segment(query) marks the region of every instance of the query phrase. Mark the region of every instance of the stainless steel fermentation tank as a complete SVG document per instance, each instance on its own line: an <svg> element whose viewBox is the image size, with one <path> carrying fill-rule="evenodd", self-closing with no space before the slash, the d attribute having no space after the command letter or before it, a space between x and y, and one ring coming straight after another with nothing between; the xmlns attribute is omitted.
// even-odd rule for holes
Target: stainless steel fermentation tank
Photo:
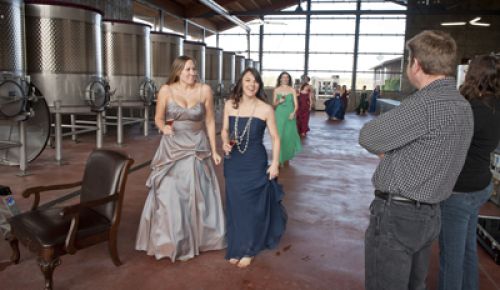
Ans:
<svg viewBox="0 0 500 290"><path fill-rule="evenodd" d="M117 111L117 116L110 116L109 114L105 117L106 125L117 125L117 142L119 145L123 143L123 126L140 122L143 122L144 132L144 136L148 136L149 106L153 103L156 90L156 87L151 78L151 69L150 26L129 21L119 20L104 20L102 25L103 29L103 38L104 54L103 58L104 68L104 74L109 83L111 94L110 107L115 107ZM137 108L143 110L143 118L123 117L123 107L131 108Z"/></svg>
<svg viewBox="0 0 500 290"><path fill-rule="evenodd" d="M206 48L206 44L201 42L190 41L184 40L183 48L184 50L183 54L191 57L196 61L198 73L198 77L200 82L205 82L206 78L205 77L205 70L206 65L205 60Z"/></svg>
<svg viewBox="0 0 500 290"><path fill-rule="evenodd" d="M222 111L221 105L223 105L222 98L222 80L223 58L223 50L219 48L211 47L206 47L205 62L205 83L211 87L213 93L215 110L217 114Z"/></svg>
<svg viewBox="0 0 500 290"><path fill-rule="evenodd" d="M254 61L252 59L248 58L246 58L245 61L245 69L248 68L254 68Z"/></svg>
<svg viewBox="0 0 500 290"><path fill-rule="evenodd" d="M254 69L256 69L259 73L261 72L261 68L260 63L259 61L253 61L253 65Z"/></svg>
<svg viewBox="0 0 500 290"><path fill-rule="evenodd" d="M0 45L0 164L11 165L20 165L21 175L26 175L27 163L37 157L44 149L48 139L50 127L50 117L47 106L42 96L35 95L34 89L29 83L29 78L26 74L24 18L24 6L21 0L0 0L0 34L2 38Z"/></svg>
<svg viewBox="0 0 500 290"><path fill-rule="evenodd" d="M109 102L109 84L104 78L102 60L102 13L92 8L80 5L60 2L25 0L27 57L27 68L32 82L43 94L51 111L55 116L55 136L56 160L61 161L62 136L74 136L81 133L96 131L96 145L99 149L102 145L102 114ZM62 125L62 114L89 114L96 115L96 126L82 125L75 125L73 115L71 125ZM62 127L71 128L71 132L63 134Z"/></svg>
<svg viewBox="0 0 500 290"><path fill-rule="evenodd" d="M245 57L240 55L236 55L235 60L235 84L240 79L241 75L241 74L245 69Z"/></svg>
<svg viewBox="0 0 500 290"><path fill-rule="evenodd" d="M222 97L226 99L229 97L234 86L236 81L236 74L235 76L236 68L236 54L233 52L229 52L223 51L223 63L222 86Z"/></svg>
<svg viewBox="0 0 500 290"><path fill-rule="evenodd" d="M171 66L176 57L183 55L183 38L181 35L157 32L151 32L150 38L151 40L151 62L152 78L159 90L161 85L165 84L169 76Z"/></svg>

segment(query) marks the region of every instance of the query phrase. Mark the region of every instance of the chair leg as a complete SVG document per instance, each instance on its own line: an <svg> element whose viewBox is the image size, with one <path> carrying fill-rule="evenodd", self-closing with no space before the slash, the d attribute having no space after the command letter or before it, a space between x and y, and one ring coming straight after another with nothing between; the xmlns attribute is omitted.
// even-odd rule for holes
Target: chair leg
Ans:
<svg viewBox="0 0 500 290"><path fill-rule="evenodd" d="M17 238L14 235L10 234L7 239L8 239L10 246L12 250L12 255L11 253L10 261L14 264L18 264L20 259L19 243Z"/></svg>
<svg viewBox="0 0 500 290"><path fill-rule="evenodd" d="M117 240L116 236L112 235L111 235L108 242L108 246L110 254L111 257L115 266L119 266L123 264L122 263L119 258L117 247Z"/></svg>
<svg viewBox="0 0 500 290"><path fill-rule="evenodd" d="M61 261L59 257L55 257L52 253L42 253L42 254L38 259L39 265L42 272L45 278L45 290L52 290L53 284L53 272L55 268L56 267L60 265Z"/></svg>

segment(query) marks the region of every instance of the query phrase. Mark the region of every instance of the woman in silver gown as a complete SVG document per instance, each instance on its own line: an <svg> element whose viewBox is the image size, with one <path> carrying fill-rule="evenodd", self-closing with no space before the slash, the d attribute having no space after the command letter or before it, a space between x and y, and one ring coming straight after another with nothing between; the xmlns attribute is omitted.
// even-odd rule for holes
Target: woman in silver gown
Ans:
<svg viewBox="0 0 500 290"><path fill-rule="evenodd" d="M136 249L146 251L148 255L153 255L158 259L169 257L172 262L176 260L187 260L204 251L222 249L226 247L225 238L225 223L219 187L210 156L216 165L220 164L222 158L216 153L215 128L212 93L208 85L197 83L197 73L194 60L186 56L180 56L174 61L167 84L161 87L158 96L155 119L155 124L163 134L158 148L151 164L152 171L146 184L150 189L142 214L136 240Z"/></svg>

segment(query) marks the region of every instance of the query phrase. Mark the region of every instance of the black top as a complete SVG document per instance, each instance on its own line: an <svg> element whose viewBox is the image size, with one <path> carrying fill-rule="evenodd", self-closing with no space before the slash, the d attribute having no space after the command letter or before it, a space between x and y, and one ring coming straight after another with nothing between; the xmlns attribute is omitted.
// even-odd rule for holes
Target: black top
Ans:
<svg viewBox="0 0 500 290"><path fill-rule="evenodd" d="M482 190L491 182L491 173L489 168L490 160L490 155L495 149L499 143L500 137L500 97L495 99L491 98L485 103L479 100L471 100L471 106L473 110L474 120L474 133L470 148L469 148L464 166L454 187L454 191L459 192L470 192Z"/></svg>

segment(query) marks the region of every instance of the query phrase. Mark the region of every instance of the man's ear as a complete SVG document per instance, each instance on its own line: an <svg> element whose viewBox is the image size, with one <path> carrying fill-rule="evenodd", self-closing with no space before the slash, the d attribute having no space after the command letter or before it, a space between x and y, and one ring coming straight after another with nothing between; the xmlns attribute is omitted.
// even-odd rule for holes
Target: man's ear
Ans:
<svg viewBox="0 0 500 290"><path fill-rule="evenodd" d="M413 63L412 69L413 69L415 73L417 73L421 71L422 69L418 59L414 58Z"/></svg>

